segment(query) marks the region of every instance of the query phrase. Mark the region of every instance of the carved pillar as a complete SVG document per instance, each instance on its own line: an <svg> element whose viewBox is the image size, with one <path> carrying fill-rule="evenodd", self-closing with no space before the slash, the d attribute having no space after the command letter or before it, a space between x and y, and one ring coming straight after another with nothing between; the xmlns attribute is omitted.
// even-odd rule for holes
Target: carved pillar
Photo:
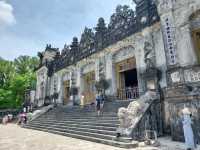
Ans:
<svg viewBox="0 0 200 150"><path fill-rule="evenodd" d="M57 88L58 96L57 103L62 104L63 102L62 96L63 92L62 94L63 90L62 92L63 86L63 78L61 74L58 74L57 77Z"/></svg>
<svg viewBox="0 0 200 150"><path fill-rule="evenodd" d="M197 63L197 59L195 55L193 44L190 28L190 26L191 25L187 24L182 27L180 27L180 32L176 33L179 34L179 39L177 43L178 45L178 49L179 61L181 62L179 62L181 66L192 65L196 63Z"/></svg>
<svg viewBox="0 0 200 150"><path fill-rule="evenodd" d="M100 60L98 59L100 58L96 59L95 64L95 80L98 81L99 81L100 77L99 76L99 66Z"/></svg>
<svg viewBox="0 0 200 150"><path fill-rule="evenodd" d="M81 96L84 90L84 86L83 75L83 69L81 67L79 70L79 75L80 79L79 77L80 89L80 96Z"/></svg>
<svg viewBox="0 0 200 150"><path fill-rule="evenodd" d="M80 86L82 86L81 81L81 69L79 67L77 70L77 80L76 85L79 90L78 91L78 95L80 99L81 94L82 90L81 92L82 87Z"/></svg>
<svg viewBox="0 0 200 150"><path fill-rule="evenodd" d="M110 80L110 86L108 90L107 91L108 93L106 94L112 95L116 95L117 91L116 84L115 73L115 69L114 65L115 67L112 57L111 53L110 55L109 53L106 57L106 73L105 71L106 79L109 80Z"/></svg>

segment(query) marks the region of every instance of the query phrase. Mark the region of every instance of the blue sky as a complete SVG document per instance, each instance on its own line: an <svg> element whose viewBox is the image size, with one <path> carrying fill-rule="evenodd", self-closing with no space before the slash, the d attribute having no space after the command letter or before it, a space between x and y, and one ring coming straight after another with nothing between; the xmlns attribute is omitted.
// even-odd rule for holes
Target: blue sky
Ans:
<svg viewBox="0 0 200 150"><path fill-rule="evenodd" d="M20 55L25 55L36 56L38 51L43 51L47 43L51 43L52 45L61 49L65 43L70 44L73 36L77 36L79 37L85 26L90 27L94 27L96 24L99 17L104 17L107 24L110 17L113 12L118 4L127 4L134 8L133 0L0 0L0 56L6 59L12 60Z"/></svg>

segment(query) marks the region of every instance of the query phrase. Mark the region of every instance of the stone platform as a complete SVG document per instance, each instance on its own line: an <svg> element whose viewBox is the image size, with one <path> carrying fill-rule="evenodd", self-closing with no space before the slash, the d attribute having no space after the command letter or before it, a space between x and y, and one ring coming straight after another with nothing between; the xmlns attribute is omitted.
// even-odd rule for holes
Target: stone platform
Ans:
<svg viewBox="0 0 200 150"><path fill-rule="evenodd" d="M7 125L0 125L0 150L17 150L15 149L24 150L76 150L127 150L123 148L119 148L107 145L91 142L83 140L77 139L72 138L44 132L33 130L22 128L14 124L9 124ZM184 144L179 142L173 142L168 138L163 138L159 139L160 143L161 143L161 147L150 147L150 146L134 148L129 150L184 150Z"/></svg>

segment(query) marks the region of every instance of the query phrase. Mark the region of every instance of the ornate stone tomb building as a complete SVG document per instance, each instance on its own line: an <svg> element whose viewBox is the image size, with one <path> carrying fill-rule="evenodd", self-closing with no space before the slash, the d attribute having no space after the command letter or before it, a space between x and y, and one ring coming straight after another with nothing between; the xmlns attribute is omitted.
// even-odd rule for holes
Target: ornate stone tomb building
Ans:
<svg viewBox="0 0 200 150"><path fill-rule="evenodd" d="M108 25L106 26L103 18L99 18L95 31L86 27L79 42L75 36L70 46L65 45L61 52L57 49L47 45L45 51L39 54L40 60L40 65L37 70L37 81L36 98L40 106L47 102L53 102L63 105L70 105L73 103L80 103L81 96L84 95L84 104L89 104L95 101L96 89L94 84L102 78L108 79L110 87L106 90L106 95L110 98L121 100L137 98L145 93L149 89L154 89L160 95L163 110L162 111L164 126L164 131L168 133L176 129L173 135L174 139L181 139L179 132L182 132L180 126L180 110L186 106L190 107L199 128L200 125L200 98L199 93L200 69L199 65L200 59L200 0L134 0L137 9L134 11L127 6L117 6L116 11L111 17Z"/></svg>

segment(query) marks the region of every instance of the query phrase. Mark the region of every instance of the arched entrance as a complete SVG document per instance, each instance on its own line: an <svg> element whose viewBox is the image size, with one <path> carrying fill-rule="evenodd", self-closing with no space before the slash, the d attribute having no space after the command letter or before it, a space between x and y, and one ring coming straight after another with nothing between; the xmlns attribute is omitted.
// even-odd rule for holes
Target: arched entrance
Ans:
<svg viewBox="0 0 200 150"><path fill-rule="evenodd" d="M81 100L81 105L91 104L91 103L95 101L95 81L96 77L95 70L95 63L93 60L92 62L88 62L85 64L81 66L81 72L80 70L81 75L80 80L80 92L81 96L84 96L83 100Z"/></svg>
<svg viewBox="0 0 200 150"><path fill-rule="evenodd" d="M70 100L70 80L66 80L66 82L65 80L63 84L64 90L64 102L63 100L64 105L68 104L68 103Z"/></svg>
<svg viewBox="0 0 200 150"><path fill-rule="evenodd" d="M117 95L118 99L124 100L127 99L135 99L139 97L138 86L138 79L137 74L136 61L134 57L133 57L126 59L115 64L116 72L117 90Z"/></svg>
<svg viewBox="0 0 200 150"><path fill-rule="evenodd" d="M120 100L133 99L135 99L139 97L139 89L138 87L140 82L138 82L139 80L138 72L136 64L135 49L132 45L127 45L113 53L112 56L112 63L114 71L113 73L114 83L113 83L117 98Z"/></svg>
<svg viewBox="0 0 200 150"><path fill-rule="evenodd" d="M68 72L63 73L63 76L62 83L63 81L62 85L63 84L62 88L63 92L62 91L63 104L66 105L70 103L70 89L71 79L71 75L70 71Z"/></svg>
<svg viewBox="0 0 200 150"><path fill-rule="evenodd" d="M83 92L84 98L84 104L89 104L95 101L95 71L90 71L92 72L89 72L85 74L83 74L83 83L84 87L82 88L84 88Z"/></svg>

